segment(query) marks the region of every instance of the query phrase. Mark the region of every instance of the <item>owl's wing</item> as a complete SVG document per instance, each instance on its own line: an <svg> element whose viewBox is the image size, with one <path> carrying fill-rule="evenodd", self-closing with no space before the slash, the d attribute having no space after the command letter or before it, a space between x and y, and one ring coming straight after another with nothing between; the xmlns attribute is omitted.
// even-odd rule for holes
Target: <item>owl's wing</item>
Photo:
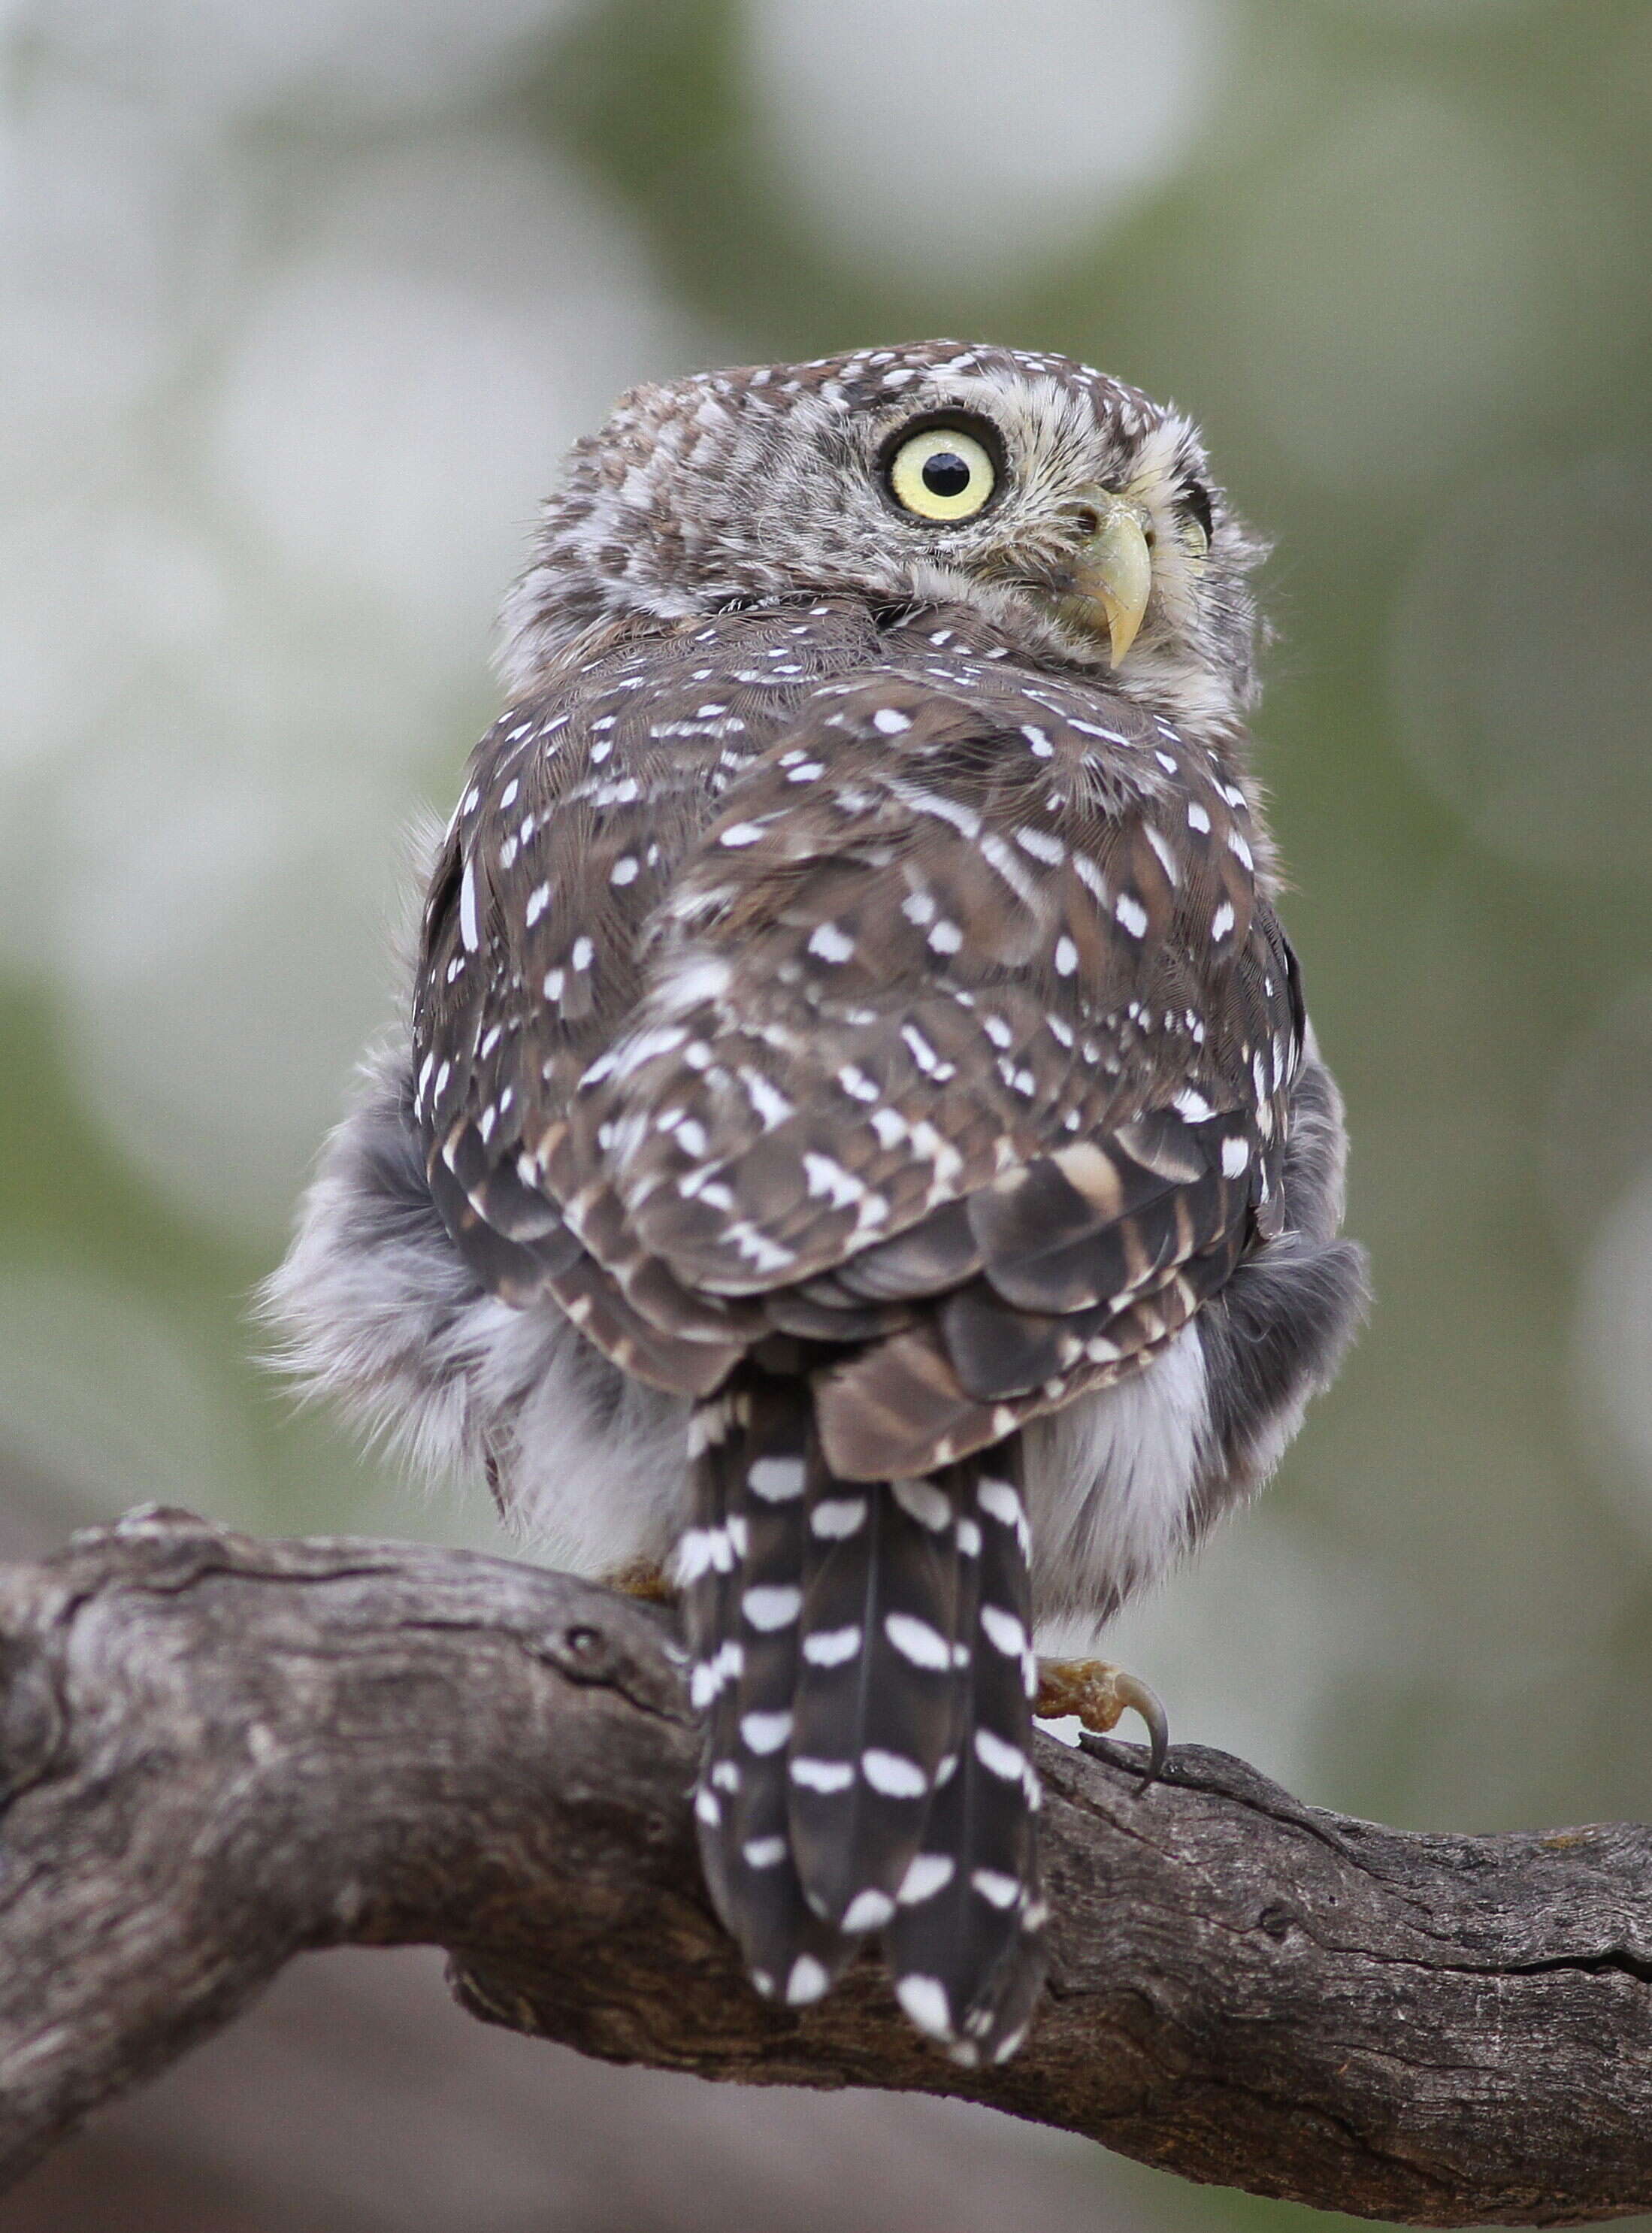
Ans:
<svg viewBox="0 0 1652 2233"><path fill-rule="evenodd" d="M543 1279L628 1368L680 1386L710 1387L738 1351L777 1332L820 1343L816 1411L833 1469L847 1477L894 1477L940 1465L1154 1353L1223 1281L1272 1205L1301 1027L1288 949L1256 881L1243 798L1205 751L1089 684L1031 677L982 654L898 629L882 639L881 666L817 681L765 752L737 774L654 895L623 1015L571 1077L471 1085L448 1166L484 1226L506 1226L492 1195L499 1124L512 1122L509 1216L556 1220Z"/></svg>
<svg viewBox="0 0 1652 2233"><path fill-rule="evenodd" d="M751 1313L716 1297L680 1292L663 1264L633 1272L647 1312L636 1310L569 1227L534 1151L574 1097L582 1075L628 1027L644 993L643 932L732 784L756 762L820 680L877 656L878 635L863 606L840 599L799 611L737 613L628 641L621 629L595 638L547 691L511 708L478 745L433 875L425 911L413 1000L414 1103L432 1193L459 1251L489 1287L518 1304L550 1290L599 1344L649 1379L693 1392L714 1385L741 1351Z"/></svg>

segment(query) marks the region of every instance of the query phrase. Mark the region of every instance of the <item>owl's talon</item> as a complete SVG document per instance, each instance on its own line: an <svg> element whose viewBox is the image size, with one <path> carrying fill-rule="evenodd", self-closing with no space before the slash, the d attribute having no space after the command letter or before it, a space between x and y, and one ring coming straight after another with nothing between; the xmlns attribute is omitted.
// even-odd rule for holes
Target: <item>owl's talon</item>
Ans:
<svg viewBox="0 0 1652 2233"><path fill-rule="evenodd" d="M1142 1680L1104 1661L1086 1660L1039 1662L1040 1687L1034 1710L1038 1717L1047 1719L1076 1715L1083 1728L1096 1735L1110 1733L1126 1709L1135 1711L1148 1728L1150 1755L1141 1787L1144 1791L1161 1773L1170 1744L1167 1715L1155 1692Z"/></svg>

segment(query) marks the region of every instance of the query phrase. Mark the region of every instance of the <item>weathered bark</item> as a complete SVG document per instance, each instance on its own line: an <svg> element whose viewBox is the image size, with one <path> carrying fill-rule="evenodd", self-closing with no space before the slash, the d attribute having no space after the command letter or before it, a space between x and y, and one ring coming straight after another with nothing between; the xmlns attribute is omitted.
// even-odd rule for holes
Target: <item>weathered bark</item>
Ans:
<svg viewBox="0 0 1652 2233"><path fill-rule="evenodd" d="M1057 1919L1050 1990L1027 2047L1002 2071L962 2073L910 2035L870 1960L817 2010L772 2011L748 1990L701 1892L686 1800L696 1743L665 1614L567 1578L459 1552L340 1541L261 1543L169 1513L83 1534L50 1561L0 1570L0 2170L13 2178L98 2102L156 2071L230 2018L296 1951L328 1944L433 1943L450 1950L459 1995L478 2015L600 2055L753 2082L920 2089L986 2101L1192 2177L1363 2214L1428 2223L1571 2222L1652 2207L1652 1832L1627 1825L1483 1839L1410 1835L1309 1809L1225 1755L1185 1747L1147 1794L1125 1748L1043 1747L1048 1870Z"/></svg>

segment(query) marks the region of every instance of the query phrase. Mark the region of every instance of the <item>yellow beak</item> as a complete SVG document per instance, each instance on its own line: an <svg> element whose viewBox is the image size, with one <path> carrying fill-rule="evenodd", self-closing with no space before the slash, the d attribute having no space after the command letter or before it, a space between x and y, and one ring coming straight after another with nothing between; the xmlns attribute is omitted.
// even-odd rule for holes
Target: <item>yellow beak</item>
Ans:
<svg viewBox="0 0 1652 2233"><path fill-rule="evenodd" d="M1077 547L1070 596L1081 618L1099 634L1103 622L1110 641L1112 667L1119 667L1138 634L1152 589L1152 563L1143 529L1134 510L1116 494L1097 491L1091 507L1100 514L1102 524Z"/></svg>

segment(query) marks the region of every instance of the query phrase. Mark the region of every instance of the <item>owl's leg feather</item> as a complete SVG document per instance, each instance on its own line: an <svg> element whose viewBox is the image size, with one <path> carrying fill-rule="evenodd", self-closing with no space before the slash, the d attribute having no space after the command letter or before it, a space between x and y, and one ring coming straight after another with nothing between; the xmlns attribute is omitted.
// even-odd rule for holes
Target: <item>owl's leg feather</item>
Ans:
<svg viewBox="0 0 1652 2233"><path fill-rule="evenodd" d="M1149 1761L1145 1781L1155 1781L1164 1765L1169 1745L1168 1717L1160 1698L1145 1682L1108 1662L1092 1659L1039 1661L1036 1715L1043 1720L1076 1716L1085 1729L1098 1735L1110 1733L1126 1710L1135 1711L1147 1726L1149 1738Z"/></svg>

